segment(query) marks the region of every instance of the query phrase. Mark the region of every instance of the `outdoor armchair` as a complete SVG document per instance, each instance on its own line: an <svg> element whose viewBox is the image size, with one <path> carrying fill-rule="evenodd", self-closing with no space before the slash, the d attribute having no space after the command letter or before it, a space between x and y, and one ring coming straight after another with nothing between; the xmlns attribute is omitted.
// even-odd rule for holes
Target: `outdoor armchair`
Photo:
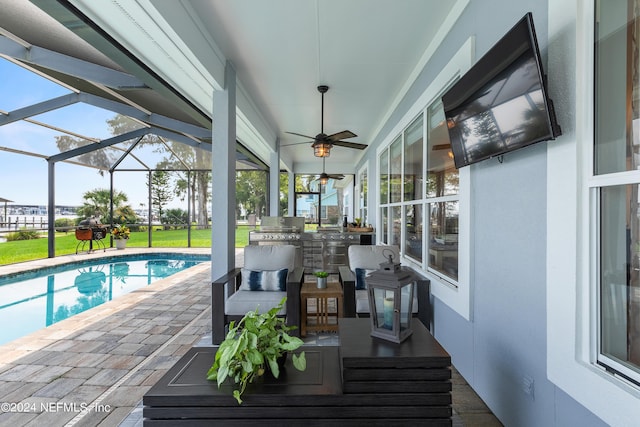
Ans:
<svg viewBox="0 0 640 427"><path fill-rule="evenodd" d="M290 334L296 336L300 335L300 293L303 277L303 267L296 265L296 247L292 245L249 245L244 248L244 267L234 269L212 282L212 343L216 345L221 343L225 338L228 324L234 320L239 321L247 312L259 309L260 314L277 306L283 297L287 297L286 304L280 314L286 318L286 325L296 327Z"/></svg>
<svg viewBox="0 0 640 427"><path fill-rule="evenodd" d="M392 254L394 262L400 262L398 246L388 245L351 245L348 250L349 266L339 266L339 278L343 288L344 312L344 317L369 317L369 309L368 292L366 286L366 276L375 270L379 269L381 263L388 262L388 256ZM417 277L414 293L413 315L419 318L428 329L430 322L430 281L414 270Z"/></svg>

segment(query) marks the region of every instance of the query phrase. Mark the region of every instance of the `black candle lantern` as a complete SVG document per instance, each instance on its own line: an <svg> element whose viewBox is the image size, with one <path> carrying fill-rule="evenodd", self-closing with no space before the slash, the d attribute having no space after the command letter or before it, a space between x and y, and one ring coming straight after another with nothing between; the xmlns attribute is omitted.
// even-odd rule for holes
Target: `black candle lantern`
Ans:
<svg viewBox="0 0 640 427"><path fill-rule="evenodd" d="M368 291L371 323L371 336L380 338L397 343L401 343L412 334L411 323L413 300L415 285L415 276L411 270L403 268L393 262L393 255L389 255L389 261L380 264L380 269L375 271L366 277L366 282Z"/></svg>

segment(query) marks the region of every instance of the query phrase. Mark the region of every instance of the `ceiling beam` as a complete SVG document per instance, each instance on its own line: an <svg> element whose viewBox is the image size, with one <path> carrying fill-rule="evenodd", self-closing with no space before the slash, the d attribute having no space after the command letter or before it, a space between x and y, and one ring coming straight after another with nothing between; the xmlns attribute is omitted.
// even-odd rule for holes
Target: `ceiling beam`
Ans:
<svg viewBox="0 0 640 427"><path fill-rule="evenodd" d="M136 138L149 134L152 130L149 128L142 128L103 140L98 143L91 144L74 149L51 156L47 158L49 161L54 162L63 161L84 154L127 141Z"/></svg>
<svg viewBox="0 0 640 427"><path fill-rule="evenodd" d="M0 126L22 120L57 109L81 102L101 108L136 119L150 126L174 131L170 134L175 135L185 134L193 136L194 138L207 140L211 138L211 130L193 125L187 123L154 113L148 114L128 105L118 102L102 98L95 95L84 93L72 93L14 110L0 115Z"/></svg>
<svg viewBox="0 0 640 427"><path fill-rule="evenodd" d="M111 146L117 144L122 143L135 138L140 138L146 135L151 134L159 136L197 148L211 152L211 144L200 142L184 135L160 128L152 127L147 128L142 128L103 140L54 155L46 158L54 162L63 161L81 155Z"/></svg>
<svg viewBox="0 0 640 427"><path fill-rule="evenodd" d="M36 46L25 47L18 43L6 37L0 37L0 54L8 56L14 59L45 68L81 79L100 84L112 88L121 90L126 89L143 89L149 87L133 75L88 62Z"/></svg>
<svg viewBox="0 0 640 427"><path fill-rule="evenodd" d="M67 106L79 102L79 94L72 93L70 94L64 95L25 107L14 110L0 116L0 126L1 126L34 116Z"/></svg>
<svg viewBox="0 0 640 427"><path fill-rule="evenodd" d="M98 107L124 115L136 119L149 125L169 129L191 135L197 138L207 139L211 138L211 130L206 128L190 124L155 113L148 114L128 105L115 101L109 100L95 95L84 93L80 93L80 101Z"/></svg>

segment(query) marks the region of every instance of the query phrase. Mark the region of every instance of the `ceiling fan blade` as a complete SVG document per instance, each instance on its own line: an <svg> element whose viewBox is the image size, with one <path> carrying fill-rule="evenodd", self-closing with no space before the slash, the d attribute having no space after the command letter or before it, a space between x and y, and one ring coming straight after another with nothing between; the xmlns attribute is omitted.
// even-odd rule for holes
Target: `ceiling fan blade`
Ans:
<svg viewBox="0 0 640 427"><path fill-rule="evenodd" d="M447 150L451 149L451 144L437 144L432 147L433 152L434 151L441 150Z"/></svg>
<svg viewBox="0 0 640 427"><path fill-rule="evenodd" d="M344 175L340 174L328 174L328 177L332 179L340 180L344 178Z"/></svg>
<svg viewBox="0 0 640 427"><path fill-rule="evenodd" d="M348 130L345 130L340 132L327 136L327 139L333 142L337 141L341 139L346 139L358 136L352 132Z"/></svg>
<svg viewBox="0 0 640 427"><path fill-rule="evenodd" d="M304 144L312 144L316 141L306 141L302 142L298 142L287 144L281 144L280 147L284 147L297 145Z"/></svg>
<svg viewBox="0 0 640 427"><path fill-rule="evenodd" d="M314 136L310 136L294 132L285 132L285 133L299 136L312 139L313 140L315 140L315 138Z"/></svg>
<svg viewBox="0 0 640 427"><path fill-rule="evenodd" d="M332 144L336 146L340 146L350 148L363 150L363 149L367 148L367 145L363 144L356 143L344 141L333 141Z"/></svg>

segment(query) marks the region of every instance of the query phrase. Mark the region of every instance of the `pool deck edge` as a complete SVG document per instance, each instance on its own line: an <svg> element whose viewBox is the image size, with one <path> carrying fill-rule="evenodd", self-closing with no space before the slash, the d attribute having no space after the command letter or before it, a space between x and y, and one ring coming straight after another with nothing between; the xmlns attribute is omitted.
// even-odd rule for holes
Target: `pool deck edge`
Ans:
<svg viewBox="0 0 640 427"><path fill-rule="evenodd" d="M73 263L92 262L102 258L119 257L125 257L135 255L166 253L170 253L184 255L211 255L211 248L128 248L124 250L118 250L115 248L107 248L105 251L99 250L89 253L82 253L58 256L53 258L47 258L10 264L0 265L0 277L17 273Z"/></svg>

